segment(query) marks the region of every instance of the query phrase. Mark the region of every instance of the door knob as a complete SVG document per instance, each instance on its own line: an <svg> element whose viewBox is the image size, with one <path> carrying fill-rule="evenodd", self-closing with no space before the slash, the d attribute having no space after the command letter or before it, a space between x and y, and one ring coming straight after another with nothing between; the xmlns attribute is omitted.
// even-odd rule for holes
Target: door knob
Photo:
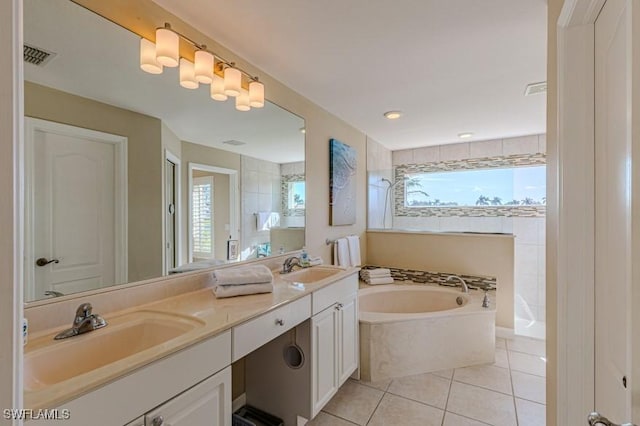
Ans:
<svg viewBox="0 0 640 426"><path fill-rule="evenodd" d="M36 260L36 265L40 267L42 267L52 263L58 264L60 260L56 259L49 260L43 257Z"/></svg>
<svg viewBox="0 0 640 426"><path fill-rule="evenodd" d="M627 423L620 425L614 423L610 421L605 417L596 412L593 412L588 415L588 422L589 426L636 426L631 423Z"/></svg>

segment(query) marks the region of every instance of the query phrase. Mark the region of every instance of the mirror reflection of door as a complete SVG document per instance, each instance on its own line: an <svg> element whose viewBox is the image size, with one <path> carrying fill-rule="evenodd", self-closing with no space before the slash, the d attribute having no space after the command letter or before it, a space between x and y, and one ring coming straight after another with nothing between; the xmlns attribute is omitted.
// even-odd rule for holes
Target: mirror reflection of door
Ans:
<svg viewBox="0 0 640 426"><path fill-rule="evenodd" d="M126 251L115 250L126 245L126 188L122 184L126 179L126 138L46 121L26 118L25 177L25 272L27 283L26 300L95 289L126 280Z"/></svg>
<svg viewBox="0 0 640 426"><path fill-rule="evenodd" d="M237 171L203 165L190 164L190 191L189 210L190 262L210 261L214 264L225 263L227 258L227 243L229 239L233 239L233 230L238 227L232 224L237 223L236 212L234 208L238 196L235 192L237 187Z"/></svg>
<svg viewBox="0 0 640 426"><path fill-rule="evenodd" d="M177 218L178 206L178 200L177 193L179 173L176 159L168 157L165 161L165 266L166 270L175 268L178 264L178 240L177 236L178 222Z"/></svg>

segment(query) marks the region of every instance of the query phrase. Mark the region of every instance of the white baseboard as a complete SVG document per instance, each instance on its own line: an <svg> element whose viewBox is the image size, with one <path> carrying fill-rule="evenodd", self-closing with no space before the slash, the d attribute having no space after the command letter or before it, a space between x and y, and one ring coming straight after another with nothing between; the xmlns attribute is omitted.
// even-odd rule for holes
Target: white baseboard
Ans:
<svg viewBox="0 0 640 426"><path fill-rule="evenodd" d="M513 328L509 328L496 326L495 329L495 334L497 338L512 339L515 337L515 332Z"/></svg>
<svg viewBox="0 0 640 426"><path fill-rule="evenodd" d="M245 405L246 405L246 393L244 393L232 401L232 411L234 412Z"/></svg>

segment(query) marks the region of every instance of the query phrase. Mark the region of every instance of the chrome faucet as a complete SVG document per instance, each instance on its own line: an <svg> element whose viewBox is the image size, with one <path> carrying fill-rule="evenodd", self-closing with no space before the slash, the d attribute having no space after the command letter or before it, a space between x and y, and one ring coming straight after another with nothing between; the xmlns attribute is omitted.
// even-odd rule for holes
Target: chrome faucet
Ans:
<svg viewBox="0 0 640 426"><path fill-rule="evenodd" d="M92 314L92 305L89 303L82 303L77 309L71 328L64 331L55 336L55 340L63 339L86 333L106 326L108 324L100 315Z"/></svg>
<svg viewBox="0 0 640 426"><path fill-rule="evenodd" d="M44 293L45 296L60 297L65 295L61 292L56 291L52 290L48 290L44 292Z"/></svg>
<svg viewBox="0 0 640 426"><path fill-rule="evenodd" d="M469 293L469 289L468 286L465 281L461 277L454 275L450 276L449 276L446 281L448 282L451 281L456 280L456 279L460 281L462 289L462 292L467 293Z"/></svg>
<svg viewBox="0 0 640 426"><path fill-rule="evenodd" d="M301 267L300 260L298 257L292 256L293 257L288 257L284 262L282 267L281 274L285 274L290 273L293 269L293 267L297 265L297 266Z"/></svg>

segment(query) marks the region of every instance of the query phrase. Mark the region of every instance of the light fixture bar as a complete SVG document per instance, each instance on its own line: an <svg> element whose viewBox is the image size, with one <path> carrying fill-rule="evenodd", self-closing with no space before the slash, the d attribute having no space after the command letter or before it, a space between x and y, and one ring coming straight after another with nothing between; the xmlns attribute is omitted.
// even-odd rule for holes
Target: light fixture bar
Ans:
<svg viewBox="0 0 640 426"><path fill-rule="evenodd" d="M207 48L207 46L196 42L187 36L173 29L169 23L165 23L164 27L160 27L157 29L167 29L173 32L185 41L193 46L196 50L203 51L210 53L219 63L222 63L223 69L226 67L233 67L239 71L248 78L249 82L258 81L258 77L251 74L243 69L236 66L234 62L229 61L216 53Z"/></svg>

